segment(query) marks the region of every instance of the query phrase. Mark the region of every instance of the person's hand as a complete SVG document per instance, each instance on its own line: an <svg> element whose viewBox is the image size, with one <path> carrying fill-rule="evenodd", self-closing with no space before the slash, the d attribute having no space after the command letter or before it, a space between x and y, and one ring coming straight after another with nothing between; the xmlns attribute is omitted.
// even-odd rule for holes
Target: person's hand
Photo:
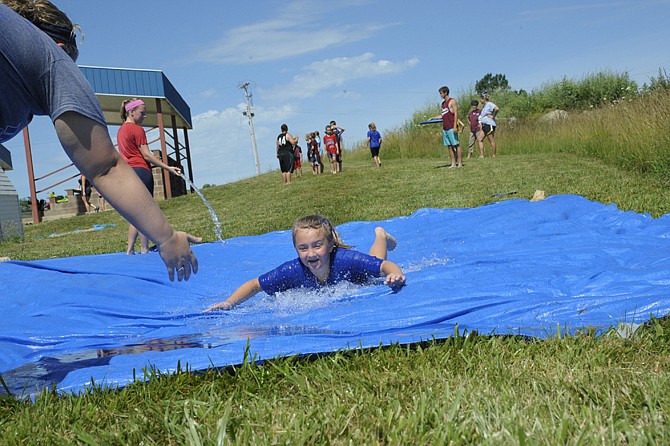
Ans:
<svg viewBox="0 0 670 446"><path fill-rule="evenodd" d="M171 237L166 241L158 245L159 253L167 268L170 281L174 281L174 273L177 272L177 277L178 281L189 280L191 273L195 274L198 270L198 262L190 247L190 243L200 243L203 239L180 231L174 231Z"/></svg>
<svg viewBox="0 0 670 446"><path fill-rule="evenodd" d="M178 176L180 176L182 172L181 169L175 166L171 166L170 168L169 166L169 171Z"/></svg>
<svg viewBox="0 0 670 446"><path fill-rule="evenodd" d="M203 311L206 312L210 312L218 310L222 310L226 311L231 309L234 306L227 302L229 301L223 301L225 302L220 302L211 306L205 310Z"/></svg>
<svg viewBox="0 0 670 446"><path fill-rule="evenodd" d="M384 284L390 287L393 291L397 291L401 289L405 284L406 278L403 274L393 273L389 273L386 277Z"/></svg>

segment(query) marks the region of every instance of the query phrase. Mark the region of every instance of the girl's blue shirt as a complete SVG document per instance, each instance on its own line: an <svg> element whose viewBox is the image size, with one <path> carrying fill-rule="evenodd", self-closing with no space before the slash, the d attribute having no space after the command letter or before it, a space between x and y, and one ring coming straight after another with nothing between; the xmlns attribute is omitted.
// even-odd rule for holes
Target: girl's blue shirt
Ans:
<svg viewBox="0 0 670 446"><path fill-rule="evenodd" d="M295 288L317 288L338 283L342 281L347 281L358 284L367 282L371 278L381 276L381 265L384 260L351 249L335 248L331 254L329 275L325 285L319 284L318 280L306 266L298 258L283 264L269 272L259 276L260 287L268 294L273 294Z"/></svg>

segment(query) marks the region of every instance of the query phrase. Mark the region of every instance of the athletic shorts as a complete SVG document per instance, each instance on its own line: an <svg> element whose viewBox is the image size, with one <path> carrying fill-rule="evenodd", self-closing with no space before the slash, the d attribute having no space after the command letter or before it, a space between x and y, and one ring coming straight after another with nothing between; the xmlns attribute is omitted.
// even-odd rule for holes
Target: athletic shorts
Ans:
<svg viewBox="0 0 670 446"><path fill-rule="evenodd" d="M133 169L140 179L152 196L154 192L154 181L152 171L144 168L138 167L133 167Z"/></svg>
<svg viewBox="0 0 670 446"><path fill-rule="evenodd" d="M454 147L459 145L458 136L458 135L454 133L453 129L448 129L450 130L443 130L443 142L444 146L454 146Z"/></svg>
<svg viewBox="0 0 670 446"><path fill-rule="evenodd" d="M372 157L378 157L379 155L380 147L370 147L370 149Z"/></svg>
<svg viewBox="0 0 670 446"><path fill-rule="evenodd" d="M280 151L277 156L279 160L280 165L280 169L282 173L287 173L292 171L293 163L293 156L291 152L287 151Z"/></svg>
<svg viewBox="0 0 670 446"><path fill-rule="evenodd" d="M302 167L301 164L301 159L295 159L294 164L294 169L297 169Z"/></svg>
<svg viewBox="0 0 670 446"><path fill-rule="evenodd" d="M482 130L485 136L492 135L494 135L495 134L496 126L492 126L484 123L483 125L482 123Z"/></svg>

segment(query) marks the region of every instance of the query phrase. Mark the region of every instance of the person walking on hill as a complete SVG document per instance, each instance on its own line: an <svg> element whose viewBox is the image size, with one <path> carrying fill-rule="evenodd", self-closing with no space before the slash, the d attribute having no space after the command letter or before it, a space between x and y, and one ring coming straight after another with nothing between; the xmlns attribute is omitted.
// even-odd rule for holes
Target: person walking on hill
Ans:
<svg viewBox="0 0 670 446"><path fill-rule="evenodd" d="M279 160L283 183L286 184L291 184L291 173L293 165L293 151L297 141L288 131L288 126L285 124L281 124L281 133L278 135L276 144L277 156Z"/></svg>
<svg viewBox="0 0 670 446"><path fill-rule="evenodd" d="M487 94L483 94L479 97L483 106L479 117L479 121L482 131L479 136L478 139L480 146L480 158L484 158L484 139L487 138L491 145L492 157L496 157L497 149L495 138L496 122L496 117L499 111L499 107L492 102Z"/></svg>
<svg viewBox="0 0 670 446"><path fill-rule="evenodd" d="M381 162L379 157L379 153L382 142L382 138L381 134L377 130L374 121L368 125L369 130L367 134L367 138L371 153L373 159L377 167L381 167Z"/></svg>
<svg viewBox="0 0 670 446"><path fill-rule="evenodd" d="M443 85L438 91L443 101L441 105L441 114L430 118L432 120L441 118L443 123L443 142L444 146L448 147L451 161L450 168L458 167L462 167L462 153L458 139L458 105L455 99L449 97L449 88Z"/></svg>

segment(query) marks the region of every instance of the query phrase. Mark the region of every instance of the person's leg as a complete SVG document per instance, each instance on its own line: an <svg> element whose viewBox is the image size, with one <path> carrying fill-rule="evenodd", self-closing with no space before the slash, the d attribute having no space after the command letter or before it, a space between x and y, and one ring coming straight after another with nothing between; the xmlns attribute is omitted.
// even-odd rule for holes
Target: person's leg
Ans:
<svg viewBox="0 0 670 446"><path fill-rule="evenodd" d="M91 208L91 206L85 194L82 194L82 200L85 208L85 212L88 213L90 212Z"/></svg>
<svg viewBox="0 0 670 446"><path fill-rule="evenodd" d="M454 149L454 147L450 145L447 147L450 157L451 163L450 168L452 168L456 166L456 159Z"/></svg>
<svg viewBox="0 0 670 446"><path fill-rule="evenodd" d="M458 167L462 167L462 150L459 144L455 146L456 153L457 165Z"/></svg>
<svg viewBox="0 0 670 446"><path fill-rule="evenodd" d="M484 158L484 139L485 137L483 132L481 131L479 131L477 137L477 142L479 146L480 154L479 158Z"/></svg>
<svg viewBox="0 0 670 446"><path fill-rule="evenodd" d="M494 135L494 133L490 133L492 134L489 134L488 138L491 145L492 157L496 157L496 153L497 149L495 140Z"/></svg>
<svg viewBox="0 0 670 446"><path fill-rule="evenodd" d="M131 224L130 226L129 224L128 235L127 254L130 255L134 254L135 250L135 244L139 233L135 227Z"/></svg>
<svg viewBox="0 0 670 446"><path fill-rule="evenodd" d="M475 142L477 141L477 137L474 133L470 132L470 136L468 139L468 160L474 154L475 150Z"/></svg>
<svg viewBox="0 0 670 446"><path fill-rule="evenodd" d="M377 227L375 230L375 239L369 251L369 255L385 260L387 259L387 252L395 249L397 242L395 238L388 233L387 233L385 229L381 227Z"/></svg>
<svg viewBox="0 0 670 446"><path fill-rule="evenodd" d="M147 254L149 251L149 240L146 236L141 233L139 233L140 243L140 250L141 254Z"/></svg>

